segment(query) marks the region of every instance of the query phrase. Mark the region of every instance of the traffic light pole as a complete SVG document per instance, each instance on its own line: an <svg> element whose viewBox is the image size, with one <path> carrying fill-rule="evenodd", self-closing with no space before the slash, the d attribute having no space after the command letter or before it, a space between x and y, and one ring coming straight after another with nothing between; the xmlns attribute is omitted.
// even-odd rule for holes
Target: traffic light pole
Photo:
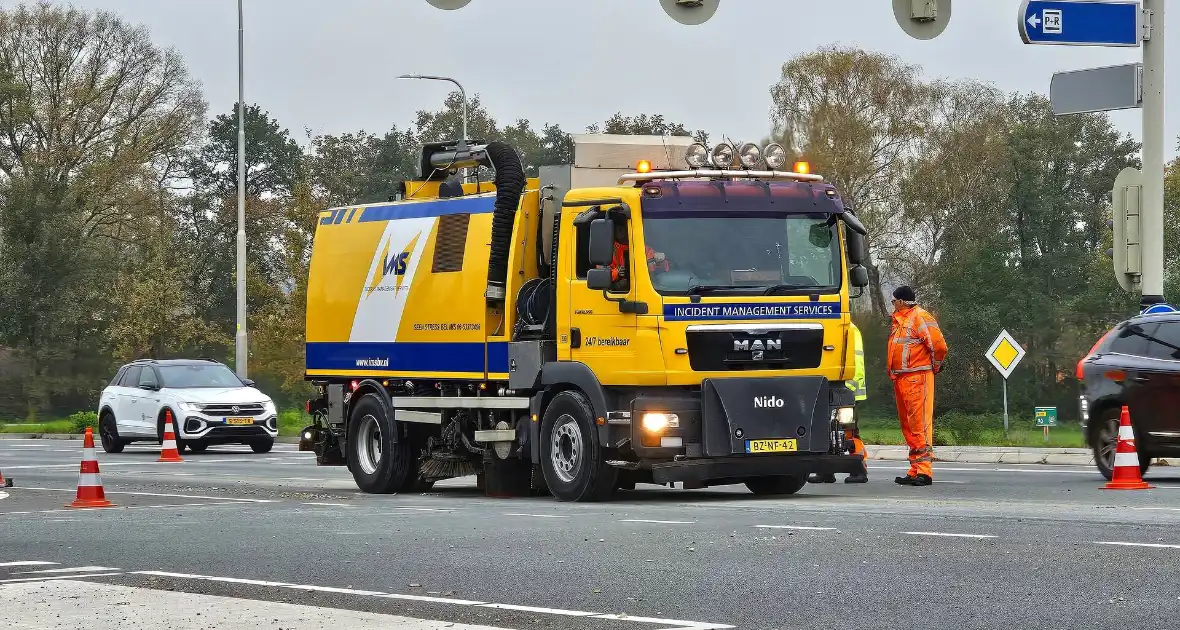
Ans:
<svg viewBox="0 0 1180 630"><path fill-rule="evenodd" d="M1164 303L1164 149L1165 29L1165 0L1144 0L1143 6L1150 19L1150 37L1143 42L1143 84L1142 119L1143 193L1140 220L1140 235L1143 260L1141 305L1146 308L1154 304Z"/></svg>

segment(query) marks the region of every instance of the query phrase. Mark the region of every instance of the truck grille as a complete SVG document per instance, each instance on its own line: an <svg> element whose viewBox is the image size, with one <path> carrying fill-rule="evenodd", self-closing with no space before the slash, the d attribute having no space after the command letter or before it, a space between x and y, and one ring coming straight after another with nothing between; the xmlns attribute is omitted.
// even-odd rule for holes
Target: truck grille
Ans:
<svg viewBox="0 0 1180 630"><path fill-rule="evenodd" d="M819 367L822 360L824 331L822 326L793 327L753 326L744 329L739 325L691 326L686 333L690 366L695 371L736 371L813 369Z"/></svg>
<svg viewBox="0 0 1180 630"><path fill-rule="evenodd" d="M252 404L210 404L202 406L202 410L206 415L244 417L261 415L264 411L264 406L261 404Z"/></svg>

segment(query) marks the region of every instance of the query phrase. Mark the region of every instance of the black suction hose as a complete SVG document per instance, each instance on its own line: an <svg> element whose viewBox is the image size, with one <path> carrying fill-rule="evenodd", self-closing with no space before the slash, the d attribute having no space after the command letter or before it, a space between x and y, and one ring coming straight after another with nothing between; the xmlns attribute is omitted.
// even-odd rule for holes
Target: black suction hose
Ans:
<svg viewBox="0 0 1180 630"><path fill-rule="evenodd" d="M526 183L524 169L519 155L514 148L505 143L496 141L486 145L486 153L495 171L494 183L497 189L493 215L489 259L488 284L485 296L489 301L502 301L505 297L505 287L508 268L508 257L511 244L513 223Z"/></svg>

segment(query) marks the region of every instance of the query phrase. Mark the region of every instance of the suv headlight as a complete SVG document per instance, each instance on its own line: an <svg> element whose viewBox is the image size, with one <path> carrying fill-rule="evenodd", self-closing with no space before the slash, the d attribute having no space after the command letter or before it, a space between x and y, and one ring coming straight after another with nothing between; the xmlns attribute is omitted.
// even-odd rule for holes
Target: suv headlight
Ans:
<svg viewBox="0 0 1180 630"><path fill-rule="evenodd" d="M177 406L178 406L181 411L190 412L200 412L200 406L194 403L186 402L179 402Z"/></svg>
<svg viewBox="0 0 1180 630"><path fill-rule="evenodd" d="M273 415L277 414L277 409L275 404L273 400L269 400L264 403L264 412L269 415Z"/></svg>

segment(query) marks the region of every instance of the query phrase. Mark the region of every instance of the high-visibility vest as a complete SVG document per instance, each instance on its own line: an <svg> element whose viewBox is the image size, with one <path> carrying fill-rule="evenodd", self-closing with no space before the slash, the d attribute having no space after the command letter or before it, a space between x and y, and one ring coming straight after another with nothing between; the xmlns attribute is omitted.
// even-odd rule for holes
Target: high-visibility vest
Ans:
<svg viewBox="0 0 1180 630"><path fill-rule="evenodd" d="M865 371L864 354L862 336L858 328L853 323L851 327L854 344L855 362L855 370L853 379L846 381L847 387L854 391L856 401L862 401L867 399L867 387Z"/></svg>

